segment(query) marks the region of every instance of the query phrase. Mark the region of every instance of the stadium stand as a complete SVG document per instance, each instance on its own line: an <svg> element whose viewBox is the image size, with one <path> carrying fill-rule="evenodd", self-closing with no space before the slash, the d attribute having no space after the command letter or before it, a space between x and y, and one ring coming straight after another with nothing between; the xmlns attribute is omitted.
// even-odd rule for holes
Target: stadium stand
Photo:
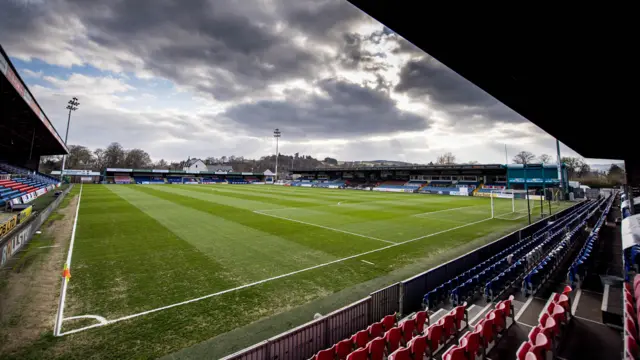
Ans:
<svg viewBox="0 0 640 360"><path fill-rule="evenodd" d="M129 176L115 176L114 179L115 183L118 184L128 184L135 183L135 181Z"/></svg>
<svg viewBox="0 0 640 360"><path fill-rule="evenodd" d="M523 239L469 270L440 285L424 295L423 304L428 309L434 309L449 299L453 305L466 301L472 301L483 291L486 297L490 301L498 297L498 289L503 289L516 280L519 275L535 264L535 258L529 257L529 252L534 251L538 254L543 254L542 243L552 238L558 238L568 223L585 214L587 210L591 210L595 204L584 203L577 208L573 210L561 219L552 224L546 226L531 236ZM556 235L549 236L550 232Z"/></svg>
<svg viewBox="0 0 640 360"><path fill-rule="evenodd" d="M430 359L460 359L493 358L542 359L560 354L560 343L573 343L578 335L569 325L574 316L571 309L574 301L578 302L574 288L566 284L566 269L571 269L572 265L593 256L590 250L596 243L600 229L606 221L613 200L612 196L596 200L586 200L554 216L553 221L541 222L530 234L492 254L476 265L443 282L434 284L427 278L431 290L424 295L422 309L401 315L397 312L359 329L354 327L352 334L316 354L313 359L383 359L386 355L390 359L421 359L425 356ZM626 327L637 330L635 302L630 285L626 284L629 316ZM530 302L541 296L547 300L540 305L527 307ZM413 278L403 282L406 286L415 287ZM637 351L637 342L632 341L629 351ZM225 359L245 358L238 353ZM522 316L526 323L519 324L518 316ZM637 281L640 295L640 276ZM509 330L516 325L516 331Z"/></svg>
<svg viewBox="0 0 640 360"><path fill-rule="evenodd" d="M57 186L58 181L54 178L15 166L4 163L0 163L0 167L5 178L0 181L0 206L4 206L10 202L14 204L27 203Z"/></svg>
<svg viewBox="0 0 640 360"><path fill-rule="evenodd" d="M338 180L334 180L318 183L314 186L324 188L341 188L347 185L345 180L336 179Z"/></svg>

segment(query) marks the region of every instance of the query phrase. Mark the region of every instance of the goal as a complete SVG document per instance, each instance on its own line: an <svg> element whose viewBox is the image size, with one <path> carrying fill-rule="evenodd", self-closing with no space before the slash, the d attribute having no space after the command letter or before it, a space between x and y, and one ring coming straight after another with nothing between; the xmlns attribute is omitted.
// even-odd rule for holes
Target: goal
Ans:
<svg viewBox="0 0 640 360"><path fill-rule="evenodd" d="M549 213L548 207L545 203L546 197L542 195L542 192L538 193L535 189L523 190L517 190L507 189L505 190L497 190L491 193L491 212L492 218L497 218L507 220L516 220L524 217L530 214L544 216Z"/></svg>

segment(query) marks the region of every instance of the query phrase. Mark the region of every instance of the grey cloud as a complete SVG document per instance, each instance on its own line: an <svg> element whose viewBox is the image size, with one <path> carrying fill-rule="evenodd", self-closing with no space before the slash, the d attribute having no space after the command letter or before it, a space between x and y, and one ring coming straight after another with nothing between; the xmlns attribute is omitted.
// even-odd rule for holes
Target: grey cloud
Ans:
<svg viewBox="0 0 640 360"><path fill-rule="evenodd" d="M493 123L521 123L527 120L495 99L487 93L428 55L424 55L420 58L413 58L406 63L400 73L400 81L395 87L395 91L405 93L415 98L425 98L439 109L449 114L452 125L462 125L463 130L472 131L489 126Z"/></svg>
<svg viewBox="0 0 640 360"><path fill-rule="evenodd" d="M20 53L52 58L61 52L61 42L69 46L74 43L79 54L100 50L103 56L96 59L104 63L113 62L127 71L145 70L208 94L220 100L231 100L264 90L272 83L295 79L315 79L313 75L333 66L332 60L321 54L310 44L303 47L291 40L297 31L316 42L323 41L334 44L342 40L342 34L354 23L368 18L363 13L343 0L259 2L225 0L205 1L154 0L118 1L90 5L80 0L53 0L44 5L36 6L5 1L0 7L0 40L10 48L16 48ZM83 30L75 34L68 29L68 23L75 21L84 25ZM54 46L49 46L41 39L49 39ZM82 61L89 61L90 56L82 56Z"/></svg>
<svg viewBox="0 0 640 360"><path fill-rule="evenodd" d="M224 115L252 133L267 134L274 128L280 128L288 137L299 138L309 137L318 138L340 138L364 135L387 135L391 133L405 131L419 131L428 128L428 120L417 115L399 110L394 101L385 93L340 80L330 79L321 81L315 85L323 91L322 95L312 95L281 101L260 101L255 103L238 105L228 110Z"/></svg>

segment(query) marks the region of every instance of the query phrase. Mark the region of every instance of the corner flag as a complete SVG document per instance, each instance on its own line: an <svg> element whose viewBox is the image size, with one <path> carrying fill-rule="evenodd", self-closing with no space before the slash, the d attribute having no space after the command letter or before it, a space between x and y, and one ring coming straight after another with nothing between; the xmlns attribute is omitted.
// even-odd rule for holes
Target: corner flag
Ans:
<svg viewBox="0 0 640 360"><path fill-rule="evenodd" d="M70 274L70 270L67 264L65 264L64 267L62 274L62 278L63 277L68 281L71 276Z"/></svg>

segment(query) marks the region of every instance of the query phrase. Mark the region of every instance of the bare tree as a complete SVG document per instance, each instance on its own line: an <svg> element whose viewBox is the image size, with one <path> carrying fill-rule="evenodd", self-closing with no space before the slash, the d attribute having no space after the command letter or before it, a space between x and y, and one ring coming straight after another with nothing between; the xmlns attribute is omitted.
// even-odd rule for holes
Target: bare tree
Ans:
<svg viewBox="0 0 640 360"><path fill-rule="evenodd" d="M551 163L553 159L550 155L546 154L541 154L538 158L541 163L544 164L549 164Z"/></svg>
<svg viewBox="0 0 640 360"><path fill-rule="evenodd" d="M456 163L456 156L451 153L452 152L448 152L444 154L437 157L437 159L436 163L440 165L451 165Z"/></svg>
<svg viewBox="0 0 640 360"><path fill-rule="evenodd" d="M520 152L514 156L513 161L514 163L519 164L528 164L532 163L536 156L532 153L527 151L522 151Z"/></svg>

